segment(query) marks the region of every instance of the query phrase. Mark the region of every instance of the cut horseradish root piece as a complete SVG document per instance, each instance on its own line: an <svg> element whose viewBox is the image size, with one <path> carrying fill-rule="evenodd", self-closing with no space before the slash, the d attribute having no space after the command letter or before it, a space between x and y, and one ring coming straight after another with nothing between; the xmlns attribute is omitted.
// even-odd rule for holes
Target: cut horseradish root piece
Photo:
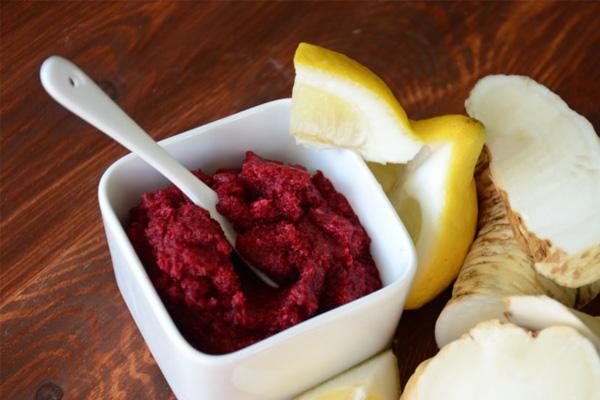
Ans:
<svg viewBox="0 0 600 400"><path fill-rule="evenodd" d="M504 322L511 322L525 328L533 330L539 330L553 326L565 326L573 328L588 339L600 353L600 317L593 317L587 314L574 310L555 300L546 296L489 296L475 295L453 304L448 305L443 311L436 324L436 340L439 347L445 346L482 321L493 319L497 319Z"/></svg>
<svg viewBox="0 0 600 400"><path fill-rule="evenodd" d="M350 148L358 152L367 160L382 163L404 163L412 159L422 147L422 143L412 130L406 114L389 88L380 78L367 68L344 55L318 46L301 43L295 53L294 62L296 73L292 97L290 132L296 138L297 142L313 146Z"/></svg>
<svg viewBox="0 0 600 400"><path fill-rule="evenodd" d="M480 398L489 400L502 399L522 400L539 399L550 400L568 398L586 400L600 399L600 358L592 343L572 328L564 326L555 326L536 332L531 332L515 325L494 320L481 323L465 335L443 347L436 356L421 363L406 385L401 400L466 399Z"/></svg>
<svg viewBox="0 0 600 400"><path fill-rule="evenodd" d="M491 181L488 165L488 152L484 151L478 163L476 178L479 202L478 235L473 243L453 288L452 298L443 310L436 323L436 341L440 347L456 339L475 326L478 322L496 318L506 320L518 315L513 322L535 329L559 323L577 328L582 325L572 323L574 317L582 321L591 331L579 330L587 336L595 330L597 336L600 331L592 327L598 323L596 319L566 308L560 308L552 299L540 300L521 300L513 302L509 296L532 295L545 295L555 299L568 307L580 307L595 297L600 291L600 281L577 289L561 287L551 280L537 273L533 267L534 261L527 248L523 247L513 230L502 197Z"/></svg>
<svg viewBox="0 0 600 400"><path fill-rule="evenodd" d="M484 78L476 84L465 104L468 114L484 123L488 137L487 145L491 153L490 168L493 182L501 193L508 210L508 216L520 242L528 249L535 262L534 267L541 274L564 286L575 288L600 280L600 141L592 126L586 119L569 108L565 102L545 87L526 77L497 75Z"/></svg>
<svg viewBox="0 0 600 400"><path fill-rule="evenodd" d="M391 350L388 350L343 373L324 383L300 395L296 400L397 400L400 395L400 390L399 373L397 364L397 360Z"/></svg>
<svg viewBox="0 0 600 400"><path fill-rule="evenodd" d="M504 314L509 321L528 329L535 330L540 330L552 326L568 326L575 329L593 343L600 355L600 317L593 317L589 315L569 308L565 306L557 301L545 296L514 296L504 298L502 302L506 310Z"/></svg>

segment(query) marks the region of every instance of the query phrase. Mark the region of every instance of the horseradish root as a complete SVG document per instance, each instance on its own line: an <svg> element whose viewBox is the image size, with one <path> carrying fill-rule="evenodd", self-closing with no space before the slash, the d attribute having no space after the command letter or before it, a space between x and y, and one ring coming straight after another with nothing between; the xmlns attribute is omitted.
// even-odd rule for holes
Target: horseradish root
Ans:
<svg viewBox="0 0 600 400"><path fill-rule="evenodd" d="M600 279L600 141L592 125L582 116L574 111L557 95L528 77L497 75L485 77L476 84L465 104L468 114L485 125L488 137L487 145L491 153L490 169L493 182L502 195L509 219L519 240L533 258L535 270L563 286L575 288L594 283Z"/></svg>
<svg viewBox="0 0 600 400"><path fill-rule="evenodd" d="M510 312L507 308L506 297L523 295L544 295L554 299L571 308L582 306L595 297L600 287L600 282L577 289L562 287L535 271L533 258L523 246L516 236L511 226L503 200L491 181L488 165L489 158L487 150L483 151L477 169L476 176L479 204L478 235L473 243L453 288L452 298L443 310L436 323L436 341L440 347L459 337L480 322L491 319L510 320ZM547 327L568 319L566 311L557 315L551 312L531 328ZM525 322L525 310L520 315L519 325L529 327ZM539 318L539 313L532 313L531 318Z"/></svg>
<svg viewBox="0 0 600 400"><path fill-rule="evenodd" d="M534 333L512 324L494 320L481 323L458 339L444 346L436 356L421 363L406 385L401 400L419 400L442 399L446 400L481 399L491 400L502 399L520 400L541 399L547 400L566 399L594 400L600 398L600 357L590 341L569 326L554 326Z"/></svg>
<svg viewBox="0 0 600 400"><path fill-rule="evenodd" d="M544 87L527 78L511 76L492 76L483 79L476 85L466 103L467 111L486 125L488 142L477 168L476 175L479 205L478 232L454 286L452 298L440 315L436 324L436 341L442 346L457 338L481 321L496 318L517 323L528 328L537 329L558 324L572 326L598 345L598 320L572 310L586 304L600 292L600 192L600 142L589 122L574 112L557 96ZM517 301L512 296L526 296Z"/></svg>

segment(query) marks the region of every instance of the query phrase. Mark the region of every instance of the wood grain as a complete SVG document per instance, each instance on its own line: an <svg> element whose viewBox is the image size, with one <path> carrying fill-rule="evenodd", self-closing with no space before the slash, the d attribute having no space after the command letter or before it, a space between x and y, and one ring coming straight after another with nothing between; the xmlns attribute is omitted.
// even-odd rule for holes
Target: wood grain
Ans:
<svg viewBox="0 0 600 400"><path fill-rule="evenodd" d="M600 108L597 102L600 84L600 3L561 3L539 2L507 3L264 3L173 2L59 3L2 2L0 8L0 125L1 129L0 280L0 397L5 399L114 398L172 398L171 392L155 364L117 291L98 210L96 189L101 173L126 151L57 105L43 92L38 79L39 66L48 55L59 54L71 59L97 80L102 87L158 140L272 99L290 96L293 79L292 55L299 41L307 41L341 51L369 66L387 82L413 119L463 111L463 102L475 81L490 72L528 74L560 94L572 107L600 127ZM402 381L406 380L420 361L436 353L432 326L450 291L446 293L419 311L406 312L399 326L395 348L399 356ZM588 313L600 314L599 300L587 308Z"/></svg>

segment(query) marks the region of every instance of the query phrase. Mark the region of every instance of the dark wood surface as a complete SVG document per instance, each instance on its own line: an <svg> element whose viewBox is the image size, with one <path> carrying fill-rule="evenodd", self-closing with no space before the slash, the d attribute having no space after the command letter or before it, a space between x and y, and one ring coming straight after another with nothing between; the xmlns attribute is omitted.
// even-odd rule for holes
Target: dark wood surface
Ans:
<svg viewBox="0 0 600 400"><path fill-rule="evenodd" d="M272 99L290 97L294 76L292 57L298 42L307 41L341 51L369 66L387 82L413 119L448 113L464 113L463 102L476 80L489 73L515 73L529 75L559 93L571 106L600 128L600 3L338 3L42 3L1 2L1 152L0 395L1 399L168 398L173 396L128 313L116 287L97 204L96 189L101 173L126 151L53 102L42 89L37 75L43 59L54 54L66 56L86 71L129 113L158 140ZM403 382L420 361L436 353L432 325L448 296L450 291L419 311L406 312L399 326L396 345ZM587 311L599 314L598 300Z"/></svg>

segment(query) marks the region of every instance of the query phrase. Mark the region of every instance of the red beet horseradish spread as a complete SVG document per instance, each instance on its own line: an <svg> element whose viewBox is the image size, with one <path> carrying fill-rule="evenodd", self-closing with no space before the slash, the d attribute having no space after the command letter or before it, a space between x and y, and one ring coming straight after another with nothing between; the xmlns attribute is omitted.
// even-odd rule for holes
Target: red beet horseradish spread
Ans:
<svg viewBox="0 0 600 400"><path fill-rule="evenodd" d="M238 233L236 247L246 260L276 281L280 287L272 288L260 281L235 255L225 238L218 223L210 218L208 212L193 204L175 187L144 194L140 205L132 209L128 234L153 283L178 327L189 342L201 351L212 354L228 353L249 345L318 314L349 302L381 288L381 280L369 251L370 239L344 196L336 191L330 181L320 172L312 175L303 167L263 159L249 151L240 170L220 170L211 177L200 171L193 172L219 194L218 211L230 221Z"/></svg>

